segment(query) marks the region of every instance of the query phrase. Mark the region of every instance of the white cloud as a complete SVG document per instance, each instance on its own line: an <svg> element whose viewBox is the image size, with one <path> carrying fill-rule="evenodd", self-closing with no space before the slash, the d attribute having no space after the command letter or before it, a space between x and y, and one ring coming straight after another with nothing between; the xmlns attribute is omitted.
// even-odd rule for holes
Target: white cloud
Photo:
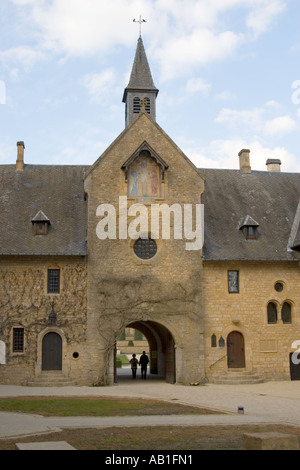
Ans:
<svg viewBox="0 0 300 470"><path fill-rule="evenodd" d="M117 45L120 44L129 46L137 35L136 28L132 26L132 20L134 16L139 9L137 0L116 0L109 2L90 0L54 0L49 4L40 6L36 4L33 10L33 17L42 31L43 47L51 51L61 52L70 56L75 56L94 55L101 52L107 52Z"/></svg>
<svg viewBox="0 0 300 470"><path fill-rule="evenodd" d="M267 135L274 136L280 134L280 135L289 133L295 131L297 128L297 124L290 116L286 115L287 116L280 116L266 122L264 128L265 131Z"/></svg>
<svg viewBox="0 0 300 470"><path fill-rule="evenodd" d="M234 169L239 169L239 159L238 154L241 149L246 148L250 149L250 162L252 170L261 171L267 171L266 163L267 159L280 159L282 163L281 170L287 172L294 172L300 171L300 164L297 160L296 156L283 147L275 147L273 148L265 146L257 140L248 141L238 138L216 140L212 141L206 148L188 147L184 149L185 153L198 168L211 168Z"/></svg>
<svg viewBox="0 0 300 470"><path fill-rule="evenodd" d="M262 117L265 112L263 108L254 108L250 110L235 110L227 108L223 108L218 115L215 120L215 122L223 124L223 123L227 123L231 125L238 125L240 124L249 126L252 128L256 128L261 125Z"/></svg>
<svg viewBox="0 0 300 470"><path fill-rule="evenodd" d="M189 79L186 85L186 91L190 93L205 92L206 92L211 88L211 84L210 84L203 79L201 78L191 78L193 79Z"/></svg>
<svg viewBox="0 0 300 470"><path fill-rule="evenodd" d="M0 60L5 66L10 67L14 70L15 77L17 78L18 74L16 69L11 66L17 64L22 66L24 70L28 71L30 69L40 60L44 58L44 54L40 51L28 46L20 46L1 51L0 52Z"/></svg>
<svg viewBox="0 0 300 470"><path fill-rule="evenodd" d="M160 65L162 73L162 80L168 80L180 75L190 75L192 70L196 67L218 60L223 60L229 57L235 51L242 40L241 36L231 31L227 31L217 34L210 30L206 29L196 30L190 34L171 38L165 41L163 45L157 48L154 55Z"/></svg>
<svg viewBox="0 0 300 470"><path fill-rule="evenodd" d="M85 74L80 83L86 88L89 95L91 96L92 100L98 103L103 103L103 98L107 96L114 83L115 79L115 71L111 68L97 74Z"/></svg>
<svg viewBox="0 0 300 470"><path fill-rule="evenodd" d="M219 113L215 120L216 123L223 124L227 124L232 127L238 128L239 125L247 128L249 132L260 132L268 136L281 136L295 131L298 127L296 122L290 115L281 116L277 116L271 119L267 119L266 115L275 112L280 106L277 102L271 101L266 103L266 108L253 108L249 110L236 110L227 108L223 108Z"/></svg>
<svg viewBox="0 0 300 470"><path fill-rule="evenodd" d="M70 57L82 57L106 54L116 46L131 47L138 36L138 28L131 22L141 11L147 22L143 30L143 36L149 37L150 52L160 65L163 79L170 79L176 76L190 73L195 67L215 61L224 60L238 51L239 46L244 45L249 31L253 32L257 36L267 30L277 17L285 10L285 0L209 0L138 0L114 0L110 2L100 0L11 0L16 5L21 9L27 8L27 19L32 31L36 25L35 33L40 51ZM240 18L239 23L231 22L229 17L223 22L222 15L239 10Z"/></svg>
<svg viewBox="0 0 300 470"><path fill-rule="evenodd" d="M216 100L223 101L235 100L236 99L236 95L231 92L224 90L224 91L216 95L215 98Z"/></svg>
<svg viewBox="0 0 300 470"><path fill-rule="evenodd" d="M275 100L269 100L269 101L265 103L266 108L277 109L281 107L280 103L279 103Z"/></svg>
<svg viewBox="0 0 300 470"><path fill-rule="evenodd" d="M286 2L282 0L253 0L253 8L248 16L246 24L253 32L256 37L267 31L274 21L276 17L284 11L286 7Z"/></svg>

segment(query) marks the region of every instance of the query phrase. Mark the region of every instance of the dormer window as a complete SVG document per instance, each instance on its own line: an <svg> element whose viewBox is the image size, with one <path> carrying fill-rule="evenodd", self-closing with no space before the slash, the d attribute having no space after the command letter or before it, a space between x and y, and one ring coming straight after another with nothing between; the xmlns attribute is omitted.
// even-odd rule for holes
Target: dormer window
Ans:
<svg viewBox="0 0 300 470"><path fill-rule="evenodd" d="M244 218L243 218L239 225L239 229L242 230L243 233L246 240L257 240L258 236L258 230L259 224L250 216L248 215Z"/></svg>
<svg viewBox="0 0 300 470"><path fill-rule="evenodd" d="M248 226L244 228L244 231L245 237L247 240L252 239L257 239L257 226Z"/></svg>
<svg viewBox="0 0 300 470"><path fill-rule="evenodd" d="M49 218L45 215L43 211L39 211L36 215L32 220L33 227L34 229L34 234L37 235L47 235L48 231L48 226L51 225Z"/></svg>

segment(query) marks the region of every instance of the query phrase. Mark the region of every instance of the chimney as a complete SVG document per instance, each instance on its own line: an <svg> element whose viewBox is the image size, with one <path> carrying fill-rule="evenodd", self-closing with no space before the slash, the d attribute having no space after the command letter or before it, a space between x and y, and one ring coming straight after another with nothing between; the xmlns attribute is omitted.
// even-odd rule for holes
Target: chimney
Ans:
<svg viewBox="0 0 300 470"><path fill-rule="evenodd" d="M23 141L19 141L21 142L17 142L17 153L16 170L19 171L23 171L24 167L24 153L25 145Z"/></svg>
<svg viewBox="0 0 300 470"><path fill-rule="evenodd" d="M267 167L268 171L273 172L280 172L281 170L281 160L277 159L268 159L266 162Z"/></svg>
<svg viewBox="0 0 300 470"><path fill-rule="evenodd" d="M243 173L251 173L250 158L250 150L246 149L242 149L239 153L238 155L239 157L240 167L240 171Z"/></svg>

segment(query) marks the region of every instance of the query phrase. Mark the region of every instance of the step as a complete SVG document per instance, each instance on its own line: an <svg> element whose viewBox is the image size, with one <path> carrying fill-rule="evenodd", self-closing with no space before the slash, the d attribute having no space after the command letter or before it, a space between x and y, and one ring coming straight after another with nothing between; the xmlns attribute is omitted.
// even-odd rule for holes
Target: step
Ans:
<svg viewBox="0 0 300 470"><path fill-rule="evenodd" d="M217 379L213 379L213 383L218 384L226 384L230 385L241 384L254 384L263 383L264 381L263 377L257 374L249 372L250 371L236 371L234 372L230 372L221 376Z"/></svg>
<svg viewBox="0 0 300 470"><path fill-rule="evenodd" d="M15 444L16 448L16 450L47 450L45 451L52 450L64 450L62 451L69 450L76 450L76 449L65 441L53 441L49 442L39 442L21 443L17 443Z"/></svg>
<svg viewBox="0 0 300 470"><path fill-rule="evenodd" d="M75 383L61 373L55 371L53 371L42 373L31 381L27 383L28 386L35 387L42 387L69 386L73 386L76 384Z"/></svg>

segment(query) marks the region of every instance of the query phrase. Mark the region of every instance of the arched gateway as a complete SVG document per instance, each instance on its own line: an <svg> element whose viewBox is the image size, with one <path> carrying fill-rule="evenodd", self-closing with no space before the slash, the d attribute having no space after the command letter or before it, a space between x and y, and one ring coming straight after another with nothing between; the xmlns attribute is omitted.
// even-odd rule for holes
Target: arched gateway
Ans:
<svg viewBox="0 0 300 470"><path fill-rule="evenodd" d="M159 323L152 321L136 321L125 326L133 328L141 332L147 339L149 346L149 357L150 361L149 368L149 373L166 380L169 383L176 383L175 343L174 338L168 329ZM117 375L115 371L115 381L117 381Z"/></svg>

